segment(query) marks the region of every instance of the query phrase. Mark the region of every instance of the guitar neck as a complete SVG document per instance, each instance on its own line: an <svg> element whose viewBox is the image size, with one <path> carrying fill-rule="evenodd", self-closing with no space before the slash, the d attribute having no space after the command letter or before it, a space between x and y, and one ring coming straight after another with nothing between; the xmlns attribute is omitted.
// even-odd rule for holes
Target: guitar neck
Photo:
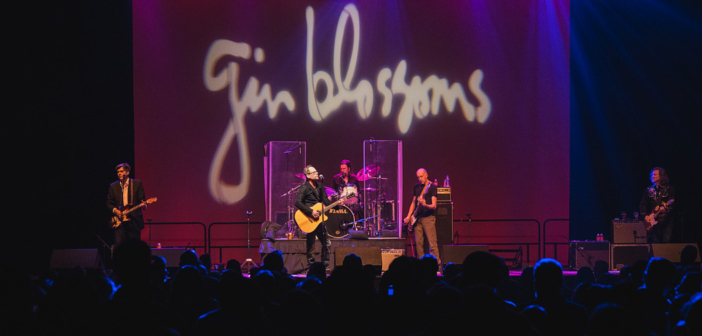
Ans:
<svg viewBox="0 0 702 336"><path fill-rule="evenodd" d="M123 212L123 215L126 215L144 206L147 203L142 203L138 205L127 210Z"/></svg>
<svg viewBox="0 0 702 336"><path fill-rule="evenodd" d="M346 199L342 199L330 204L330 205L323 208L323 213L325 213L332 208L343 202Z"/></svg>
<svg viewBox="0 0 702 336"><path fill-rule="evenodd" d="M424 197L425 194L428 190L431 185L431 182L428 182L427 186L426 184L416 201L414 210L412 214L412 215L416 217L418 213L419 209L419 199Z"/></svg>

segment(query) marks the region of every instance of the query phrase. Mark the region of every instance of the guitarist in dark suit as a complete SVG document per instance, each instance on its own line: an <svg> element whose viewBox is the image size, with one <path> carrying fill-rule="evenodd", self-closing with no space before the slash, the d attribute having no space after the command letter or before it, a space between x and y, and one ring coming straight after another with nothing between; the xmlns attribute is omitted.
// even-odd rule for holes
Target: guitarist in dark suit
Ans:
<svg viewBox="0 0 702 336"><path fill-rule="evenodd" d="M419 181L414 187L413 194L413 199L411 203L407 217L403 220L405 224L412 225L412 221L413 213L416 220L414 228L409 228L414 230L415 234L416 248L417 253L416 257L421 258L424 254L424 237L426 235L430 248L430 253L435 257L441 266L441 260L439 254L436 231L434 210L436 209L437 199L437 186L433 185L429 180L427 171L422 168L417 171L417 177Z"/></svg>
<svg viewBox="0 0 702 336"><path fill-rule="evenodd" d="M122 213L125 209L125 205L137 206L146 199L142 181L129 178L130 168L129 164L125 163L121 163L115 169L118 176L118 181L113 182L109 187L107 201L107 207L113 216L119 216L123 221L124 217ZM138 209L126 215L129 220L123 222L115 231L115 246L121 242L128 239L140 239L140 232L144 227L144 223L142 209Z"/></svg>
<svg viewBox="0 0 702 336"><path fill-rule="evenodd" d="M323 184L320 180L320 176L317 170L313 166L309 165L302 171L306 177L306 182L299 188L295 204L296 207L306 215L316 219L322 216L320 212L311 208L314 204L321 203L328 206L332 203L328 197ZM309 265L315 262L314 256L315 238L319 239L322 245L321 258L326 267L329 265L329 258L331 241L328 235L326 225L321 224L313 231L307 234L306 239L307 260Z"/></svg>
<svg viewBox="0 0 702 336"><path fill-rule="evenodd" d="M644 191L640 204L640 213L644 216L647 223L651 223L651 217L652 213L658 212L658 215L654 218L657 223L652 227L650 232L649 241L653 243L671 243L672 239L673 225L672 216L673 205L670 201L674 199L675 195L675 190L669 183L668 176L663 168L657 167L651 170L650 179L653 184Z"/></svg>

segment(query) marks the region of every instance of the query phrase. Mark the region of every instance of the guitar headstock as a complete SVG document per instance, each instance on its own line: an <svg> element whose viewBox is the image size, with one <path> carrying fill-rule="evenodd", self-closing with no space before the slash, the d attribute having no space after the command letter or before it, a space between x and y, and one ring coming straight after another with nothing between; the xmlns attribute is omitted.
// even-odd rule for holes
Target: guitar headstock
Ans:
<svg viewBox="0 0 702 336"><path fill-rule="evenodd" d="M145 204L150 204L155 202L157 201L157 197L152 197L154 198L151 198L145 201L147 203Z"/></svg>
<svg viewBox="0 0 702 336"><path fill-rule="evenodd" d="M349 194L345 196L345 199L351 199L349 198L355 197L357 196L355 192L353 192L349 193Z"/></svg>

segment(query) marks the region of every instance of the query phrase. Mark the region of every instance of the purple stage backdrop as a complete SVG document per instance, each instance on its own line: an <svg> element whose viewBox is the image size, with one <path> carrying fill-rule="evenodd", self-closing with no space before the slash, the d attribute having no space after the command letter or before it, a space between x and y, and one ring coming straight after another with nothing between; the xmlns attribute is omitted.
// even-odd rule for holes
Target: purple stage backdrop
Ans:
<svg viewBox="0 0 702 336"><path fill-rule="evenodd" d="M340 160L351 159L355 170L362 168L363 140L402 140L405 215L417 168L426 168L432 181L450 175L456 220L471 211L474 219L506 218L568 218L569 190L569 1L560 1L252 1L133 1L134 46L135 170L146 185L147 197L157 196L160 201L149 209L146 217L158 222L181 221L213 222L246 220L245 211L253 211L252 220L264 220L264 145L270 141L306 141L308 162L329 177L338 172ZM535 226L474 225L472 243L494 239L507 242L526 237L536 241ZM171 229L173 244L190 239L188 229ZM568 235L565 227L552 235Z"/></svg>

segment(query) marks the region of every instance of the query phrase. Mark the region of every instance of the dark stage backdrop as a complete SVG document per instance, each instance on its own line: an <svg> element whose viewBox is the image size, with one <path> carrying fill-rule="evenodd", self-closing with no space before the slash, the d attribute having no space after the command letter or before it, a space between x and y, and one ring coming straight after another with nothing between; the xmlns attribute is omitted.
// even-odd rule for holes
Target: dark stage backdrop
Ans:
<svg viewBox="0 0 702 336"><path fill-rule="evenodd" d="M341 159L351 159L356 171L362 167L363 140L402 140L404 151L403 180L405 215L417 168L426 168L432 181L450 175L456 219L469 211L478 219L532 218L539 220L569 217L569 1L518 1L507 4L493 1L443 1L438 4L418 1L209 1L205 2L139 1L133 3L135 164L149 196L159 196L158 204L149 209L148 217L158 222L185 221L212 222L246 220L245 211L253 211L252 221L264 220L264 145L270 141L307 141L307 161L328 177L338 172ZM514 228L501 226L474 228L477 237L495 236L514 241L526 236L536 242L536 227L527 225ZM567 227L558 234L567 236Z"/></svg>
<svg viewBox="0 0 702 336"><path fill-rule="evenodd" d="M571 239L592 239L598 231L609 237L611 220L625 210L630 217L638 208L643 192L651 183L647 177L653 167L665 167L676 190L674 241L700 243L701 226L700 207L702 203L702 131L702 81L702 1L617 1L611 2L573 1L571 8L571 197Z"/></svg>

